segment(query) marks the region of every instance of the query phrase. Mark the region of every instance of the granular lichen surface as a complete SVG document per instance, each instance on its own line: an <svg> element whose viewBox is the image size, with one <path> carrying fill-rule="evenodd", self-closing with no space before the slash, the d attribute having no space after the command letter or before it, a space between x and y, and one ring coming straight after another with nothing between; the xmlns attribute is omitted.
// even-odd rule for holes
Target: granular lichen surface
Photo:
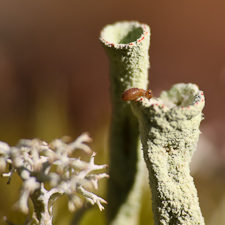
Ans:
<svg viewBox="0 0 225 225"><path fill-rule="evenodd" d="M193 180L190 174L189 164L196 148L200 132L199 127L202 118L202 112L205 102L203 92L198 89L197 85L191 84L176 84L168 91L164 91L158 99L147 99L142 97L131 103L134 114L137 116L139 123L140 135L143 148L144 157L149 173L149 178L152 194L153 208L155 224L204 224L204 222L199 205L197 193Z"/></svg>

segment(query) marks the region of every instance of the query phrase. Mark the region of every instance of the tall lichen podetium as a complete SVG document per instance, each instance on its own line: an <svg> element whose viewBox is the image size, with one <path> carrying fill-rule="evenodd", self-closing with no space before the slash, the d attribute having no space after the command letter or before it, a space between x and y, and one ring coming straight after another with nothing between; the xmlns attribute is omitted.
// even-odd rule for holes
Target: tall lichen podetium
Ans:
<svg viewBox="0 0 225 225"><path fill-rule="evenodd" d="M112 105L112 113L110 137L110 160L109 164L110 170L109 174L110 176L108 187L108 200L109 204L107 208L108 212L108 223L117 225L126 223L130 225L137 224L139 214L142 182L143 178L144 161L142 156L141 145L139 140L138 123L130 108L130 102L124 102L120 99L122 94L127 88L136 87L146 89L148 82L149 57L148 53L150 42L150 29L147 25L136 22L129 22L125 21L106 26L101 32L100 39L109 58L110 64L110 78L111 86L110 86Z"/></svg>
<svg viewBox="0 0 225 225"><path fill-rule="evenodd" d="M139 98L131 104L133 112L137 116L139 123L140 135L144 153L144 157L149 173L149 180L152 193L152 201L155 224L159 225L172 224L183 224L187 225L194 224L204 224L204 222L199 205L197 193L193 180L190 174L189 165L197 144L200 133L199 128L200 123L203 118L202 110L205 104L203 92L198 89L197 85L191 84L176 84L168 91L164 91L158 99L158 101L154 99Z"/></svg>

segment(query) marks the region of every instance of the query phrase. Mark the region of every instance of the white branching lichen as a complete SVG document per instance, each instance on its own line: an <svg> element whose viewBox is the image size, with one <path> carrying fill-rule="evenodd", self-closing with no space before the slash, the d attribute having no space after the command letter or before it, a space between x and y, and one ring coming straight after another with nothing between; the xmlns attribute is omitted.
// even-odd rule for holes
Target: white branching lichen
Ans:
<svg viewBox="0 0 225 225"><path fill-rule="evenodd" d="M98 189L98 181L109 176L105 173L97 174L92 174L93 171L104 169L108 166L106 165L95 165L94 160L96 153L93 153L89 146L84 143L92 141L87 133L84 133L73 142L65 143L64 138L55 140L49 143L36 139L30 140L23 139L14 147L10 147L6 142L0 142L0 172L2 173L2 177L8 177L8 184L10 183L13 173L17 172L23 181L19 199L14 206L25 213L29 213L28 200L29 196L33 202L35 214L34 217L39 224L52 224L52 205L60 196L64 194L68 196L68 206L69 210L74 211L77 207L81 207L83 205L83 201L82 197L92 204L97 204L100 210L104 209L102 203L106 204L106 201L89 191L92 188ZM73 153L78 149L79 149L88 154L92 154L89 163L78 158L73 158ZM49 191L45 189L44 184L49 183L51 188ZM6 173L7 164L10 172Z"/></svg>

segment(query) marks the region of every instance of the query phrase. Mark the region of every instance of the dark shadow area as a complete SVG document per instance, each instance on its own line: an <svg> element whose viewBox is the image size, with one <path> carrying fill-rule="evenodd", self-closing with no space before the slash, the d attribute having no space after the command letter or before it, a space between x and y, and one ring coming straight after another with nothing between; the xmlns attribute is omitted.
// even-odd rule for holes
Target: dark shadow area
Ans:
<svg viewBox="0 0 225 225"><path fill-rule="evenodd" d="M140 27L136 28L135 28L126 35L119 43L120 44L127 44L135 41L140 38L143 33L143 29Z"/></svg>

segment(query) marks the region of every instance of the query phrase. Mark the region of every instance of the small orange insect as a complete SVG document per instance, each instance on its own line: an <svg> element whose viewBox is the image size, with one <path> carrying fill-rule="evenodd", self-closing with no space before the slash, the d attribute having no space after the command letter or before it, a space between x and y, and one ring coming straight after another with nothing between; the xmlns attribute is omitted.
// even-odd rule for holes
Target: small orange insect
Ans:
<svg viewBox="0 0 225 225"><path fill-rule="evenodd" d="M143 89L135 88L131 88L123 92L121 99L124 101L129 101L134 100L140 97L145 97L149 99L151 99L153 96L153 94L151 90L147 90L147 91Z"/></svg>

